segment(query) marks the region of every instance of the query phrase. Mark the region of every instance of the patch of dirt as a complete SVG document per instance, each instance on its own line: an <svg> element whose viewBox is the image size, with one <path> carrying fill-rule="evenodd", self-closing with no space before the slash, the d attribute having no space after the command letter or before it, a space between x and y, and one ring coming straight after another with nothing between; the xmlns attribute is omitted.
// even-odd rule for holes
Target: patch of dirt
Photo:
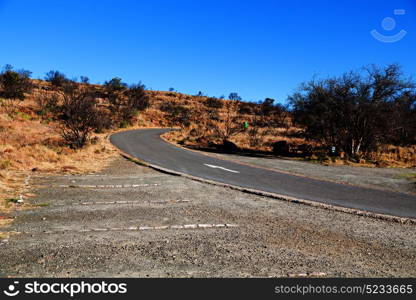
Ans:
<svg viewBox="0 0 416 300"><path fill-rule="evenodd" d="M225 188L193 181L185 178L163 174L118 157L109 167L98 173L89 175L70 175L38 176L31 179L32 192L36 195L29 200L34 209L11 212L11 216L17 219L8 227L6 232L20 232L0 241L0 254L2 258L0 273L8 276L39 277L268 277L284 277L307 272L310 276L347 277L414 277L416 273L416 234L414 225L404 225L301 205L248 194ZM238 227L183 228L179 226L189 224L237 224ZM82 186L116 185L122 183L126 186L117 188L87 188ZM131 229L141 226L153 227L145 230ZM148 184L133 189L131 184Z"/></svg>

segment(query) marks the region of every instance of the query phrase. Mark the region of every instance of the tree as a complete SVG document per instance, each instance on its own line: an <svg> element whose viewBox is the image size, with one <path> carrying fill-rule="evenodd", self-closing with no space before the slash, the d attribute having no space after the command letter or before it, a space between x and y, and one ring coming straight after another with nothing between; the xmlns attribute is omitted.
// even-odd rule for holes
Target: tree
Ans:
<svg viewBox="0 0 416 300"><path fill-rule="evenodd" d="M123 91L127 89L128 85L122 81L122 79L118 77L115 77L110 80L111 81L106 81L104 84L105 87L108 92Z"/></svg>
<svg viewBox="0 0 416 300"><path fill-rule="evenodd" d="M16 108L14 104L15 100L23 101L25 98L25 94L30 92L34 88L30 78L31 76L31 72L26 70L22 70L14 71L12 65L6 65L3 70L0 74L0 96L2 99L1 104L7 113L11 116L15 113Z"/></svg>
<svg viewBox="0 0 416 300"><path fill-rule="evenodd" d="M290 110L288 106L289 105L284 105L280 103L278 103L273 106L273 108L270 113L271 119L270 121L270 125L274 127L283 128L289 129L290 125L288 124L288 120L290 120Z"/></svg>
<svg viewBox="0 0 416 300"><path fill-rule="evenodd" d="M407 146L416 144L416 93L406 92L394 102L393 111L389 118L392 123L392 130L387 133L386 139L393 144L401 146Z"/></svg>
<svg viewBox="0 0 416 300"><path fill-rule="evenodd" d="M137 112L142 111L149 107L150 103L148 97L145 92L145 86L140 83L129 86L123 82L121 78L116 77L104 83L105 91L103 97L107 98L110 104L110 110L119 126L124 126L131 123Z"/></svg>
<svg viewBox="0 0 416 300"><path fill-rule="evenodd" d="M229 97L229 100L241 101L243 99L237 94L239 93L233 92L231 94L230 92L228 99Z"/></svg>
<svg viewBox="0 0 416 300"><path fill-rule="evenodd" d="M89 84L90 80L87 76L80 76L80 81L85 84Z"/></svg>
<svg viewBox="0 0 416 300"><path fill-rule="evenodd" d="M46 74L45 79L46 81L51 83L53 86L58 87L63 87L66 83L70 81L66 76L66 75L56 70L52 70L47 73Z"/></svg>
<svg viewBox="0 0 416 300"><path fill-rule="evenodd" d="M132 84L124 93L125 99L124 105L121 109L122 119L127 122L130 123L134 116L140 111L147 109L150 105L149 99L146 94L144 85L140 83L136 84Z"/></svg>
<svg viewBox="0 0 416 300"><path fill-rule="evenodd" d="M261 104L261 110L262 114L267 115L271 113L273 111L274 107L274 102L275 100L271 98L266 98Z"/></svg>
<svg viewBox="0 0 416 300"><path fill-rule="evenodd" d="M338 150L343 151L351 157L358 158L375 149L378 144L388 142L388 137L394 128L391 117L397 102L407 93L414 91L415 85L409 80L403 78L399 65L394 64L383 68L373 66L365 68L363 72L349 72L340 77L331 78L323 80L314 80L302 85L298 91L288 98L293 108L294 119L300 125L304 127L306 137L319 142L326 146L336 146Z"/></svg>

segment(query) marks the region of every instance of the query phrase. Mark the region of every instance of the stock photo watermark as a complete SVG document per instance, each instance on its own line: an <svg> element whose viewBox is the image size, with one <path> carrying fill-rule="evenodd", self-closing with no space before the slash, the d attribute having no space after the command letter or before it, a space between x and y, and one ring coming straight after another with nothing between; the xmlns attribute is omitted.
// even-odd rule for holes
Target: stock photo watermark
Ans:
<svg viewBox="0 0 416 300"><path fill-rule="evenodd" d="M384 34L375 29L374 29L370 31L370 32L373 37L374 38L379 41L385 43L395 43L401 40L407 35L407 31L403 29L402 29L398 32L395 34ZM381 22L381 26L386 33L388 32L392 33L396 28L396 21L394 18L390 17L385 17ZM396 16L402 16L406 14L406 10L404 9L394 9L393 14Z"/></svg>
<svg viewBox="0 0 416 300"><path fill-rule="evenodd" d="M81 281L82 282L63 283L53 282L55 283L39 282L35 280L35 281L19 285L19 281L15 281L7 286L7 288L3 290L4 295L10 297L14 297L20 294L20 293L25 294L64 294L73 297L78 294L123 294L127 293L127 283L108 283L104 281L92 283Z"/></svg>

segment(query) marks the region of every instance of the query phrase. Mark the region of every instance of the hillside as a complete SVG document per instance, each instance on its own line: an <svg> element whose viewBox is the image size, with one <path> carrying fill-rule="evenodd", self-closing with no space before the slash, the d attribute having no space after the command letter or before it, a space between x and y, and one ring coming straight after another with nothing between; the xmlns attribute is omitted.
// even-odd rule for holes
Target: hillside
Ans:
<svg viewBox="0 0 416 300"><path fill-rule="evenodd" d="M327 163L352 164L356 163L343 159L343 154L330 158L327 150L314 142L308 142L302 135L302 129L293 126L290 113L280 107L264 104L245 103L237 100L232 101L202 96L192 96L176 92L152 91L145 92L149 100L149 106L134 116L129 124L122 124L121 128L114 126L93 133L85 147L78 149L70 148L61 135L62 124L54 117L42 111L42 100L56 93L57 88L45 81L33 80L34 87L31 93L26 95L24 100L16 102L16 111L11 117L2 106L0 114L0 187L1 209L12 208L21 194L25 193L25 178L31 174L46 173L86 173L96 171L106 166L118 153L106 139L112 132L134 128L153 127L181 127L180 131L169 133L164 137L170 141L189 147L222 151L237 150L224 147L224 141L232 142L231 147L237 146L239 151L259 155L272 155L273 143L284 140L283 154L294 159L305 159ZM403 147L384 145L377 153L373 153L373 160L362 160L358 162L365 165L398 166L408 167L416 165L416 147ZM104 101L96 104L104 110L108 109L109 104ZM78 84L80 86L91 86L99 90L102 86ZM246 121L248 126L244 127Z"/></svg>

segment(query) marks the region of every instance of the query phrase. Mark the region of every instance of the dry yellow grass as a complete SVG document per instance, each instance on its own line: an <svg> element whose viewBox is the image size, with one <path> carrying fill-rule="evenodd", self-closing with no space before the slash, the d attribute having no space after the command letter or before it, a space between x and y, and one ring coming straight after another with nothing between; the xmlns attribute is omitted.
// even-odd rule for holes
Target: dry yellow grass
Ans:
<svg viewBox="0 0 416 300"><path fill-rule="evenodd" d="M43 93L50 93L50 90L43 90L50 85L42 81L34 81L37 87L24 101L18 104L16 117L10 118L6 112L0 109L0 219L2 214L17 208L23 208L28 206L14 203L22 195L28 197L28 186L24 183L30 174L63 174L68 173L75 174L96 172L106 167L118 153L108 140L108 135L112 133L94 134L92 138L93 143L89 143L84 149L74 150L66 146L60 134L59 124L51 121L47 123L36 114L37 106L35 98ZM161 123L158 117L152 121L147 115L140 115L133 126L122 130L147 127L155 127ZM151 109L147 113L151 115L157 113Z"/></svg>
<svg viewBox="0 0 416 300"><path fill-rule="evenodd" d="M213 138L212 132L208 125L208 113L204 103L207 97L198 97L186 95L178 93L164 92L153 92L150 93L154 107L146 113L146 118L153 121L156 125L166 126L168 123L164 114L156 108L164 102L173 102L184 106L191 110L195 116L195 120L191 124L190 128L185 128L180 131L165 134L164 138L171 142L176 143L180 142L182 145L194 147L198 146L203 147L207 147L209 142L220 143L220 140ZM357 163L341 160L327 161L326 164L346 164L360 166L404 167L402 168L416 167L416 145L407 147L403 147L391 145L383 145L375 152L368 154L370 160ZM293 126L288 119L288 128L275 128L261 138L261 142L254 147L250 145L250 139L248 131L240 132L229 139L242 149L252 150L271 151L273 142L280 141L285 141L294 147L304 144L317 145L317 144L299 137L294 137L301 129ZM241 119L250 123L254 120L252 115L242 115ZM218 109L219 116L223 118L224 114L224 109ZM219 127L223 126L220 121L216 123ZM192 134L193 131L198 132L197 136ZM198 138L198 135L202 135L203 138ZM258 132L262 133L263 129Z"/></svg>
<svg viewBox="0 0 416 300"><path fill-rule="evenodd" d="M53 122L45 122L36 114L37 106L35 99L39 95L52 93L50 84L43 81L33 80L37 87L25 100L19 104L18 113L15 118L10 118L5 112L0 110L0 213L17 207L10 199L16 199L19 195L27 193L27 188L25 180L29 174L42 173L89 173L97 171L105 167L117 155L117 151L109 142L107 138L110 132L94 135L94 142L79 150L73 150L65 146L64 142L60 136L58 124ZM183 141L185 145L194 146L207 146L209 142L221 142L213 138L212 131L209 127L209 114L205 102L208 97L197 97L174 92L148 91L151 107L142 113L135 119L134 126L122 130L147 127L166 127L170 125L167 114L159 109L163 104L168 102L181 105L191 110L191 125L178 132L169 133L164 137L173 142ZM248 131L234 135L231 140L241 148L255 150L270 151L272 143L283 139L292 145L298 145L308 143L304 139L292 137L299 129L289 125L289 129L276 128L263 136L259 144L254 147L250 146ZM406 147L384 146L378 152L371 154L374 161L381 161L383 166L396 166L407 167L416 165L416 146ZM216 121L218 126L222 127L225 112L223 108L215 109L220 117L220 121ZM243 115L241 120L252 122L254 116L248 115Z"/></svg>
<svg viewBox="0 0 416 300"><path fill-rule="evenodd" d="M17 117L10 118L4 111L0 111L0 212L8 211L16 207L12 200L27 192L25 181L28 175L39 173L76 173L93 172L104 168L117 152L108 141L105 134L95 135L95 142L80 150L73 150L66 147L59 134L58 124L52 122L48 123L43 122L35 113L35 102L30 98L19 105Z"/></svg>

